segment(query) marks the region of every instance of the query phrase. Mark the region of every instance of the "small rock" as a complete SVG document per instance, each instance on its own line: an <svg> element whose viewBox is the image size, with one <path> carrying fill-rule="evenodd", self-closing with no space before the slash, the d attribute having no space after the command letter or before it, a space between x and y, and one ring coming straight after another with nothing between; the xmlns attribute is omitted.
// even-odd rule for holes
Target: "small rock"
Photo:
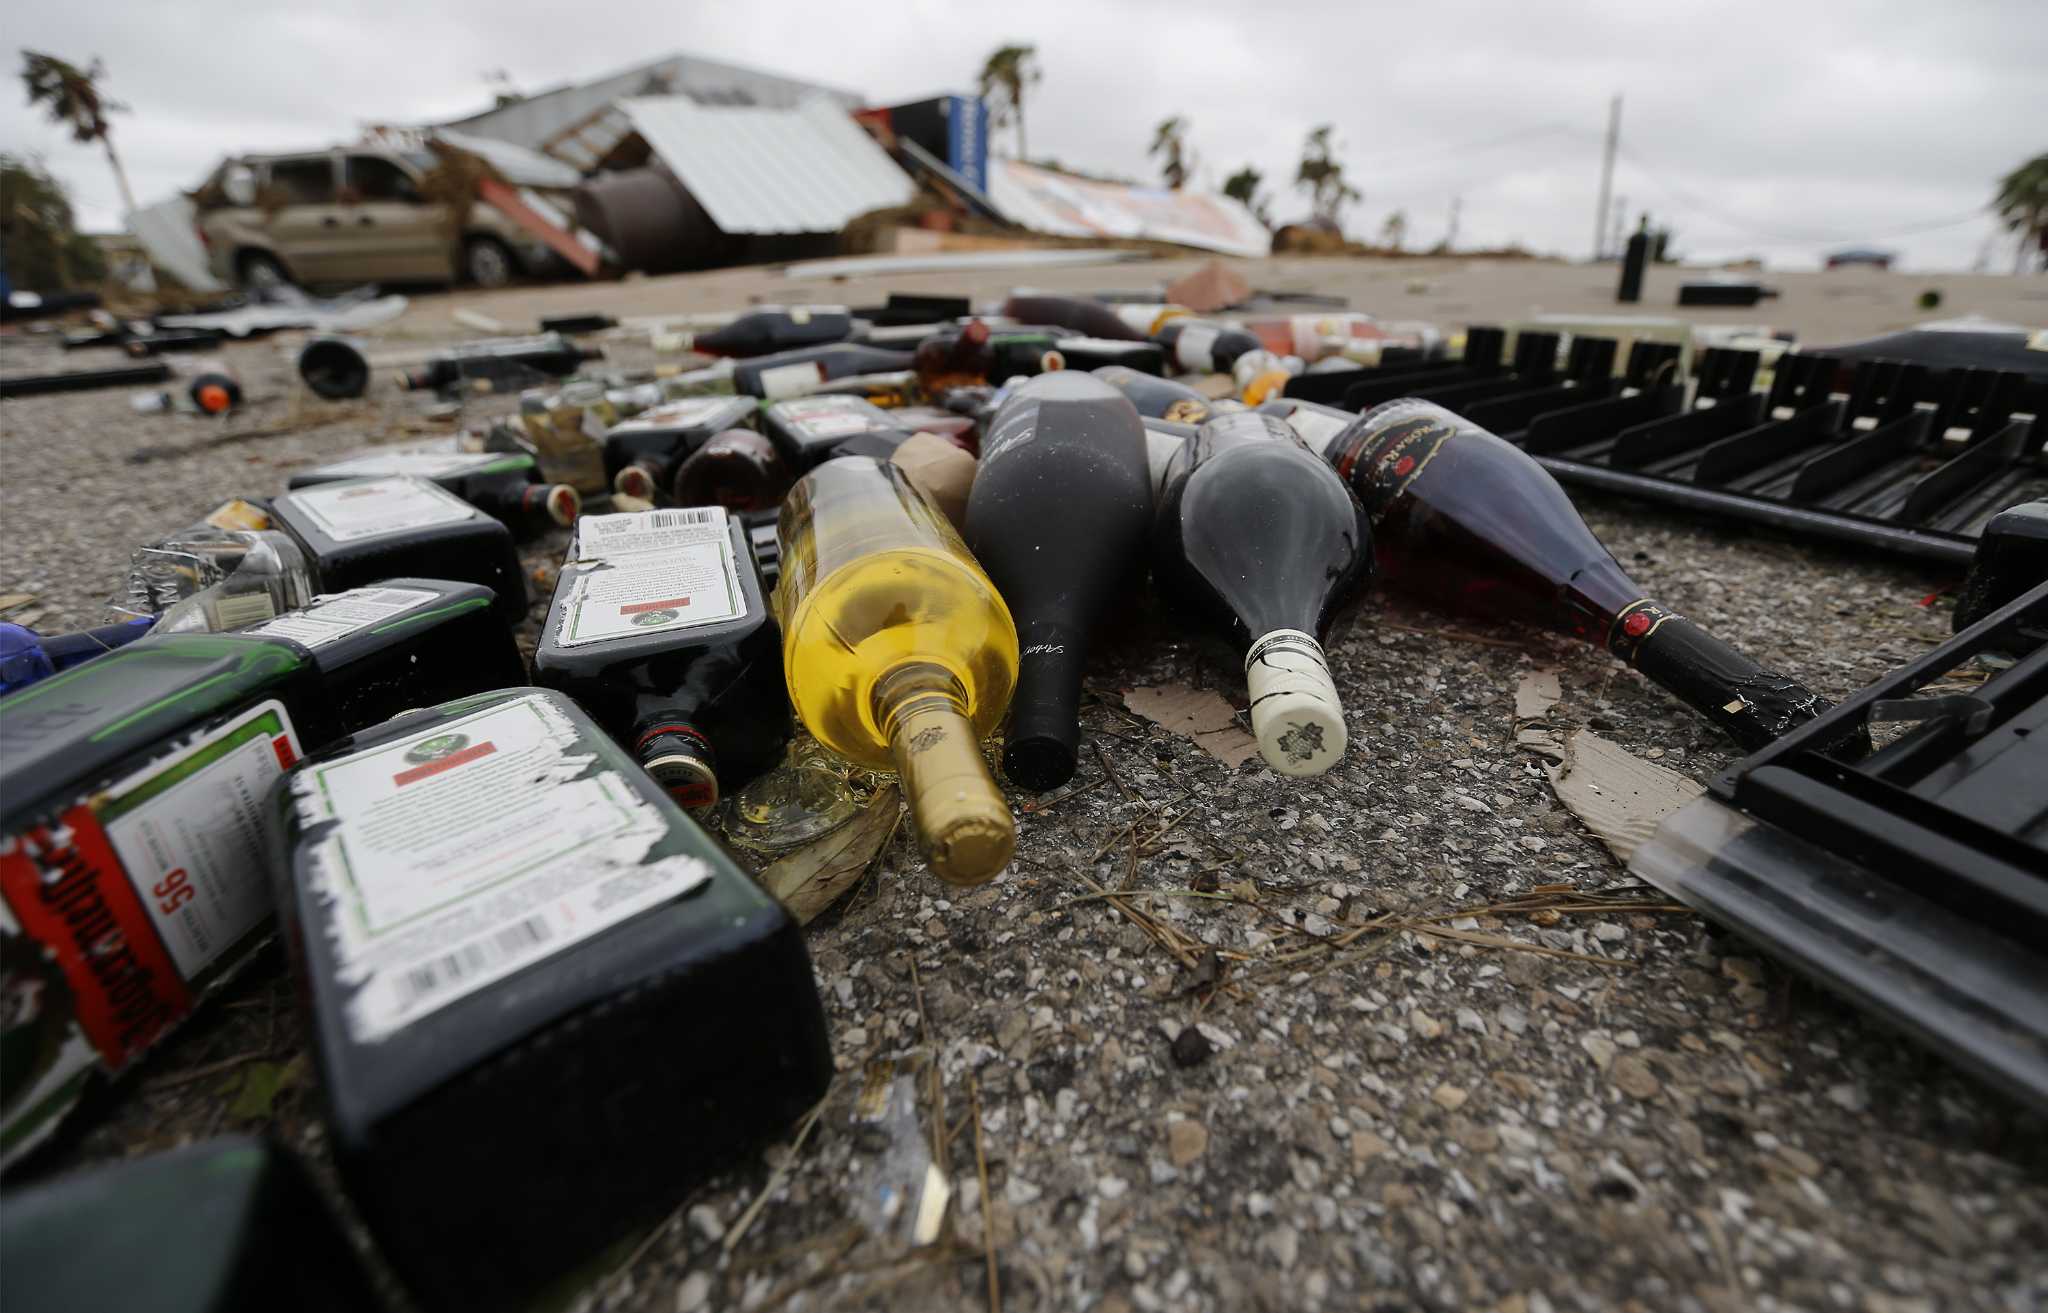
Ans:
<svg viewBox="0 0 2048 1313"><path fill-rule="evenodd" d="M1170 1052L1173 1062L1181 1068L1191 1068L1205 1062L1212 1054L1215 1048L1196 1026L1191 1025L1184 1028L1172 1043Z"/></svg>
<svg viewBox="0 0 2048 1313"><path fill-rule="evenodd" d="M1486 1024L1476 1011L1468 1007L1462 1007L1456 1011L1456 1020L1461 1029L1483 1035L1487 1033Z"/></svg>
<svg viewBox="0 0 2048 1313"><path fill-rule="evenodd" d="M1816 1157L1795 1147L1787 1145L1778 1147L1777 1156L1783 1163L1797 1174L1807 1177L1816 1177L1821 1174L1822 1164Z"/></svg>
<svg viewBox="0 0 2048 1313"><path fill-rule="evenodd" d="M676 1313L694 1313L707 1304L712 1288L712 1279L706 1272L692 1272L677 1286Z"/></svg>
<svg viewBox="0 0 2048 1313"><path fill-rule="evenodd" d="M1431 1094L1432 1100L1445 1110L1455 1112L1467 1102L1469 1095L1465 1089L1446 1083L1438 1086Z"/></svg>
<svg viewBox="0 0 2048 1313"><path fill-rule="evenodd" d="M1392 1152L1392 1146L1379 1136L1370 1132L1358 1131L1350 1137L1351 1155L1354 1163L1361 1163Z"/></svg>
<svg viewBox="0 0 2048 1313"><path fill-rule="evenodd" d="M1427 1014L1417 1010L1410 1013L1408 1019L1409 1028L1419 1037L1425 1039L1435 1039L1443 1035L1443 1026Z"/></svg>
<svg viewBox="0 0 2048 1313"><path fill-rule="evenodd" d="M1106 1176L1099 1179L1097 1183L1097 1191L1104 1199L1114 1200L1123 1196L1129 1190L1129 1182L1119 1177Z"/></svg>
<svg viewBox="0 0 2048 1313"><path fill-rule="evenodd" d="M1581 1038L1580 1045L1591 1056L1599 1070L1606 1071L1615 1059L1616 1047L1612 1041L1603 1036L1595 1035L1586 1035Z"/></svg>
<svg viewBox="0 0 2048 1313"><path fill-rule="evenodd" d="M1293 1227L1284 1224L1274 1228L1264 1237L1263 1246L1283 1270L1290 1270L1298 1258L1299 1244L1299 1235Z"/></svg>
<svg viewBox="0 0 2048 1313"><path fill-rule="evenodd" d="M1633 1098L1644 1100L1652 1098L1660 1091L1661 1085L1645 1060L1637 1055L1629 1055L1614 1062L1610 1076L1616 1085Z"/></svg>
<svg viewBox="0 0 2048 1313"><path fill-rule="evenodd" d="M1598 922L1593 928L1593 935L1598 941L1611 943L1623 941L1627 936L1626 930L1620 925L1610 922Z"/></svg>
<svg viewBox="0 0 2048 1313"><path fill-rule="evenodd" d="M1259 1191L1252 1191L1247 1194L1245 1201L1246 1212L1253 1218L1263 1218L1271 1215L1275 1209L1270 1197Z"/></svg>
<svg viewBox="0 0 2048 1313"><path fill-rule="evenodd" d="M1868 1106L1868 1096L1861 1087L1847 1083L1831 1086L1826 1092L1826 1097L1832 1102L1848 1111L1859 1113L1865 1111Z"/></svg>
<svg viewBox="0 0 2048 1313"><path fill-rule="evenodd" d="M699 1204L690 1208L687 1213L687 1219L691 1227L695 1230L707 1241L715 1242L721 1239L726 1229L717 1212L709 1204Z"/></svg>
<svg viewBox="0 0 2048 1313"><path fill-rule="evenodd" d="M1206 1150L1209 1138L1208 1132L1202 1123L1191 1120L1179 1120L1168 1125L1168 1146L1169 1158L1176 1167L1186 1167L1202 1157Z"/></svg>

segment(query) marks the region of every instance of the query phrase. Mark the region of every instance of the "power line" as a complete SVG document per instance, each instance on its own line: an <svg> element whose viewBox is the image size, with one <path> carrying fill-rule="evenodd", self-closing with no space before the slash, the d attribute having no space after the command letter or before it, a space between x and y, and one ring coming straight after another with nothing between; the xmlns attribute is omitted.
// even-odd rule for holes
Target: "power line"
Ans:
<svg viewBox="0 0 2048 1313"><path fill-rule="evenodd" d="M1988 216L1987 207L1979 206L1959 215L1879 232L1865 231L1845 234L1793 233L1778 230L1721 208L1668 181L1653 170L1629 148L1622 146L1618 152L1647 179L1674 200L1717 219L1725 225L1749 235L1790 242L1823 244L1875 240L1913 235L1955 227Z"/></svg>

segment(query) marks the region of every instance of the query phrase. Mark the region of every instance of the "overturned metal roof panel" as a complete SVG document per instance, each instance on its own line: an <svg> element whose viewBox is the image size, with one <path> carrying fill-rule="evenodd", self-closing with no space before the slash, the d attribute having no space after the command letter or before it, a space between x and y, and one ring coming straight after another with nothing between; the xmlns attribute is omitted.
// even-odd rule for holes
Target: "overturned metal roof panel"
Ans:
<svg viewBox="0 0 2048 1313"><path fill-rule="evenodd" d="M913 181L837 102L818 96L790 110L705 106L685 97L644 97L619 102L650 147L725 233L762 235L833 232L866 211L908 203L916 195Z"/></svg>
<svg viewBox="0 0 2048 1313"><path fill-rule="evenodd" d="M857 93L676 52L585 83L567 85L440 125L468 133L508 141L539 151L562 132L623 97L683 95L705 104L788 108L821 93L852 109L863 102Z"/></svg>

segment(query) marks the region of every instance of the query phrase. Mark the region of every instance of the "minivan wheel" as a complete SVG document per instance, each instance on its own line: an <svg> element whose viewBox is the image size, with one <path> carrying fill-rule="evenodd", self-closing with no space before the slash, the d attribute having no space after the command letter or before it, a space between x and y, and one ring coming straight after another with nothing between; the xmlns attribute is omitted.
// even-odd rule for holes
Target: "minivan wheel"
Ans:
<svg viewBox="0 0 2048 1313"><path fill-rule="evenodd" d="M487 237L476 237L466 241L464 251L464 272L468 281L479 288L490 289L502 288L510 285L516 273L516 266L510 249L502 241Z"/></svg>
<svg viewBox="0 0 2048 1313"><path fill-rule="evenodd" d="M242 253L237 262L239 280L243 288L255 291L268 291L291 284L292 280L283 266L274 256L259 250Z"/></svg>

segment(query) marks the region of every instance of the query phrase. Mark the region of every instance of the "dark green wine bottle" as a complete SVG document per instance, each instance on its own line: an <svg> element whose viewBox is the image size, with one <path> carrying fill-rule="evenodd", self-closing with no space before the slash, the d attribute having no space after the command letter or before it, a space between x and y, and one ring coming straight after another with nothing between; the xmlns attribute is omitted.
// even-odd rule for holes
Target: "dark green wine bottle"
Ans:
<svg viewBox="0 0 2048 1313"><path fill-rule="evenodd" d="M559 576L552 604L535 653L535 682L571 695L685 807L706 807L777 765L792 731L792 718L782 672L780 630L767 604L744 525L720 506L589 517L579 525L576 543Z"/></svg>
<svg viewBox="0 0 2048 1313"><path fill-rule="evenodd" d="M403 476L339 481L286 492L272 500L271 516L311 558L322 589L336 592L402 576L443 578L478 583L493 590L499 612L510 626L525 620L529 602L525 573L508 528L429 480Z"/></svg>
<svg viewBox="0 0 2048 1313"><path fill-rule="evenodd" d="M274 795L286 827L288 860L276 873L277 895L325 1094L330 1146L352 1198L397 1273L429 1307L512 1309L638 1226L653 1224L715 1172L780 1132L821 1097L833 1072L823 1014L798 926L580 708L553 691L522 687L407 714L306 760Z"/></svg>
<svg viewBox="0 0 2048 1313"><path fill-rule="evenodd" d="M359 1313L380 1307L370 1279L346 1233L302 1166L284 1147L234 1136L88 1169L33 1188L10 1191L6 1210L0 1210L0 1304L11 1313L252 1313L256 1310L292 1310L296 1313Z"/></svg>

